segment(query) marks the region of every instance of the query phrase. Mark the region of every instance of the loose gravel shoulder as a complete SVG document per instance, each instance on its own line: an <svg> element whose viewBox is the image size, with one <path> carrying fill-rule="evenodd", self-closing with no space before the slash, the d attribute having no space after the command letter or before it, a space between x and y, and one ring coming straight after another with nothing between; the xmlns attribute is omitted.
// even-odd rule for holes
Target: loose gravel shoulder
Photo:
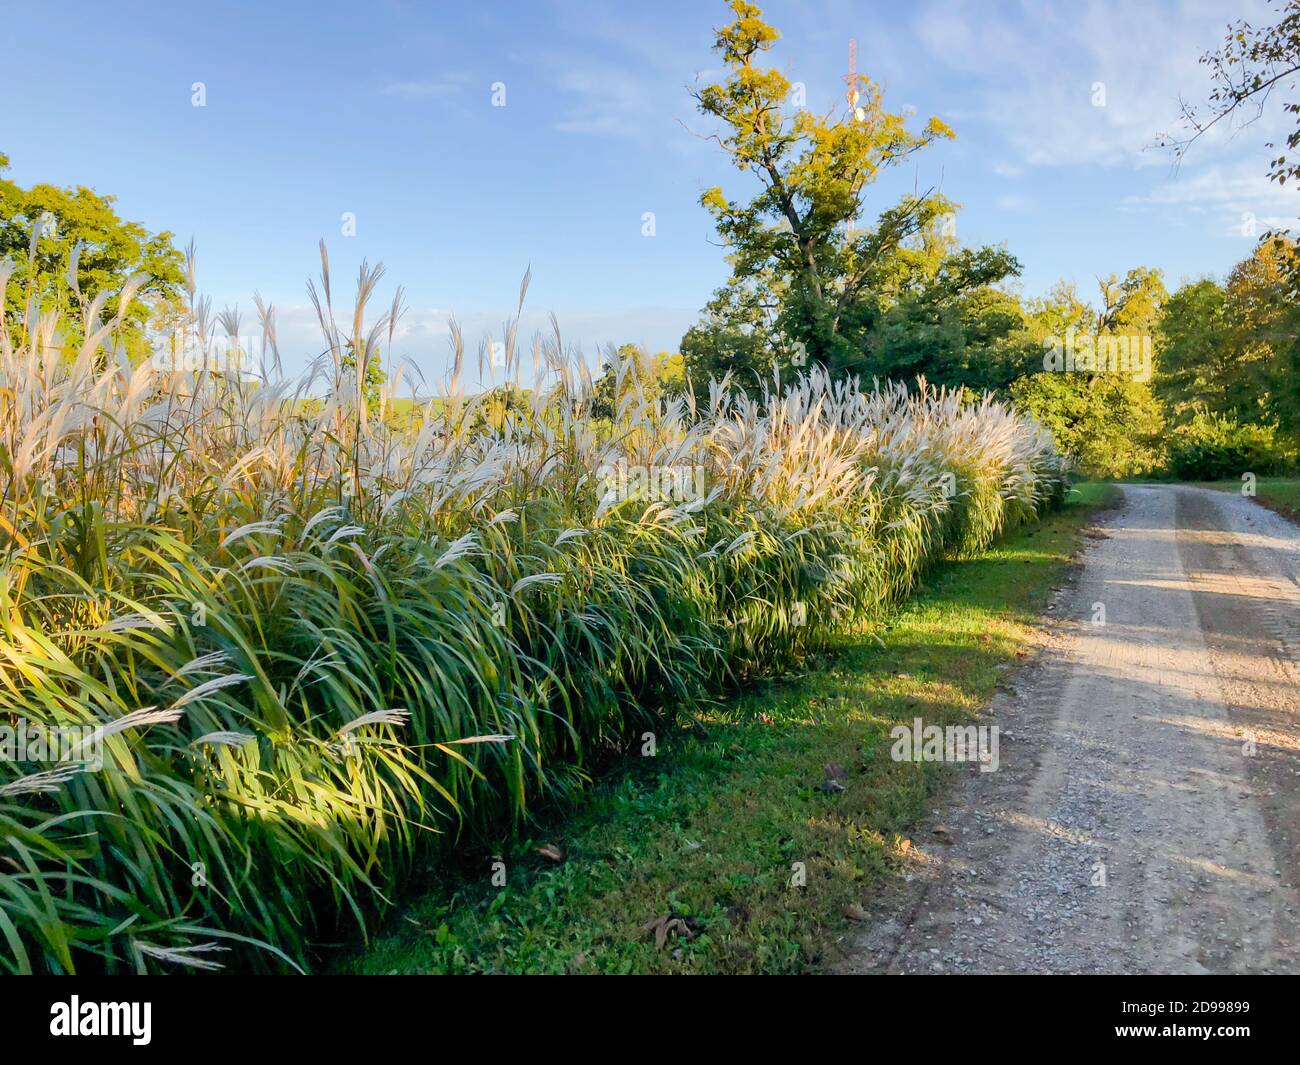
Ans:
<svg viewBox="0 0 1300 1065"><path fill-rule="evenodd" d="M918 830L905 875L880 891L868 932L843 968L856 972L1179 973L1300 972L1300 894L1300 528L1242 496L1186 487L1126 486L1120 504L1097 520L1075 581L1060 593L1034 661L1013 674L988 709L986 723L1000 727L999 770L983 774L967 766L944 807Z"/></svg>

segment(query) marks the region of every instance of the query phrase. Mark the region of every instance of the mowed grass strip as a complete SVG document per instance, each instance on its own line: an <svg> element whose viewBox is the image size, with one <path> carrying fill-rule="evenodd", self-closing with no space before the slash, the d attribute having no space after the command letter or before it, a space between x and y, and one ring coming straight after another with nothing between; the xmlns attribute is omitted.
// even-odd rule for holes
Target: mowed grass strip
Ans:
<svg viewBox="0 0 1300 1065"><path fill-rule="evenodd" d="M1265 506L1293 520L1300 519L1300 477L1260 477L1256 483L1256 501ZM1212 482L1200 482L1198 486L1225 491L1241 491L1242 484L1241 480L1225 480Z"/></svg>
<svg viewBox="0 0 1300 1065"><path fill-rule="evenodd" d="M925 587L872 635L844 637L829 655L800 676L755 687L669 735L657 736L655 756L634 756L605 775L579 810L492 854L483 852L431 884L428 892L395 917L371 949L340 964L345 971L377 973L783 973L807 971L831 959L872 883L895 865L908 832L948 770L940 764L891 761L889 730L899 722L953 723L971 720L990 696L1006 666L1026 647L1050 590L1062 580L1090 514L1117 494L1113 486L1084 484L1073 490L1066 508L970 561L946 563L930 573ZM842 779L843 792L825 784L828 768ZM790 886L801 862L807 886ZM657 944L653 924L661 918L665 933Z"/></svg>

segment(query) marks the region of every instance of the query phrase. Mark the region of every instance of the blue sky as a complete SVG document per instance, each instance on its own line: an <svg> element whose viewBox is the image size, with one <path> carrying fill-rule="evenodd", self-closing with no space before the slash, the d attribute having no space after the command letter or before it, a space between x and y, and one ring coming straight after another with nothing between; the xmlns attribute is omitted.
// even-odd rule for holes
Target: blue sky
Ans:
<svg viewBox="0 0 1300 1065"><path fill-rule="evenodd" d="M402 283L409 307L398 347L435 379L445 366L447 314L455 311L472 338L501 327L527 265L534 271L523 331L537 329L552 310L589 355L598 343L631 341L671 349L728 270L697 196L711 184L743 192L686 91L696 78L717 75L711 28L727 20L722 4L704 0L636 5L610 2L324 3L13 4L3 1L7 64L0 98L0 145L18 182L80 183L117 196L121 214L198 243L200 285L218 307L238 303L250 321L255 288L280 307L282 342L299 366L316 339L304 292L321 236L329 242L337 300L349 291L362 257L387 264L383 304ZM887 106L941 116L958 134L869 191L868 218L912 186L937 187L963 205L957 232L966 244L1005 242L1024 264L1023 290L1036 295L1064 275L1092 295L1096 277L1142 265L1161 267L1170 281L1226 271L1251 248L1242 220L1295 219L1300 196L1266 182L1267 134L1281 126L1276 110L1237 135L1208 137L1176 173L1153 140L1176 125L1179 96L1201 100L1207 88L1198 55L1217 44L1230 17L1267 21L1264 3L1119 0L1049 3L783 1L762 5L784 36L772 56L818 111L842 100L850 37L858 41L858 69L884 84ZM191 106L193 83L206 86L206 107ZM506 107L491 106L495 82L505 83ZM356 236L341 235L345 211L356 217ZM655 215L655 236L642 236L644 213ZM1104 85L1104 106L1094 106L1096 83Z"/></svg>

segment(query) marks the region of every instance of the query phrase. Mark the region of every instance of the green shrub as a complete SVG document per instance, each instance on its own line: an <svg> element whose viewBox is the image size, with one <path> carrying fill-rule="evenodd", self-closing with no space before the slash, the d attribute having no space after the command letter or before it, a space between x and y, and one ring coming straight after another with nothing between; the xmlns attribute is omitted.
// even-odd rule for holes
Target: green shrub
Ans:
<svg viewBox="0 0 1300 1065"><path fill-rule="evenodd" d="M1084 477L1102 479L1142 477L1159 473L1166 466L1165 431L1162 409L1149 384L1121 374L1041 372L1028 374L1015 382L1010 391L1015 405L1049 430L1058 447Z"/></svg>
<svg viewBox="0 0 1300 1065"><path fill-rule="evenodd" d="M1235 479L1248 472L1261 475L1283 472L1294 460L1294 455L1288 454L1273 426L1253 424L1242 425L1229 418L1202 414L1187 425L1175 430L1170 445L1170 473L1179 480L1208 481Z"/></svg>

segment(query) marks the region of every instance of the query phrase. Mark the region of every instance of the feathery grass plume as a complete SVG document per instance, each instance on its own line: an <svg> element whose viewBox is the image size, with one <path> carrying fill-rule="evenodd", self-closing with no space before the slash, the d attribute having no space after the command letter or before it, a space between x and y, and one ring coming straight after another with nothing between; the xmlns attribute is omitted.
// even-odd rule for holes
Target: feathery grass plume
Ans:
<svg viewBox="0 0 1300 1065"><path fill-rule="evenodd" d="M104 750L97 772L0 765L0 971L121 972L210 968L213 943L229 946L232 967L310 969L321 944L374 926L395 883L466 836L517 824L538 802L579 792L603 756L742 678L793 664L838 629L870 623L938 558L981 550L1004 530L1062 501L1067 473L1046 432L999 401L929 388L831 379L819 369L750 397L720 379L701 400L654 399L627 389L612 423L593 419L591 370L565 346L558 322L533 344L533 394L462 396L464 337L453 322L449 395L399 418L384 402L368 410L363 384L368 361L390 357L402 297L368 324L382 269L362 267L347 340L334 318L328 254L322 241L320 282L308 288L325 341L321 358L298 380L283 377L272 309L255 299L265 345L255 379L210 360L215 327L237 334L239 317L199 297L189 248L183 333L204 355L198 366L116 358L102 298L83 304L79 347L64 350L61 324L30 291L19 314L0 321L0 710L38 724L86 728ZM687 500L656 492L662 471L698 471L706 491ZM506 385L519 383L517 331L529 274L505 331ZM645 471L642 493L606 492L603 470ZM349 346L358 380L344 379Z"/></svg>

